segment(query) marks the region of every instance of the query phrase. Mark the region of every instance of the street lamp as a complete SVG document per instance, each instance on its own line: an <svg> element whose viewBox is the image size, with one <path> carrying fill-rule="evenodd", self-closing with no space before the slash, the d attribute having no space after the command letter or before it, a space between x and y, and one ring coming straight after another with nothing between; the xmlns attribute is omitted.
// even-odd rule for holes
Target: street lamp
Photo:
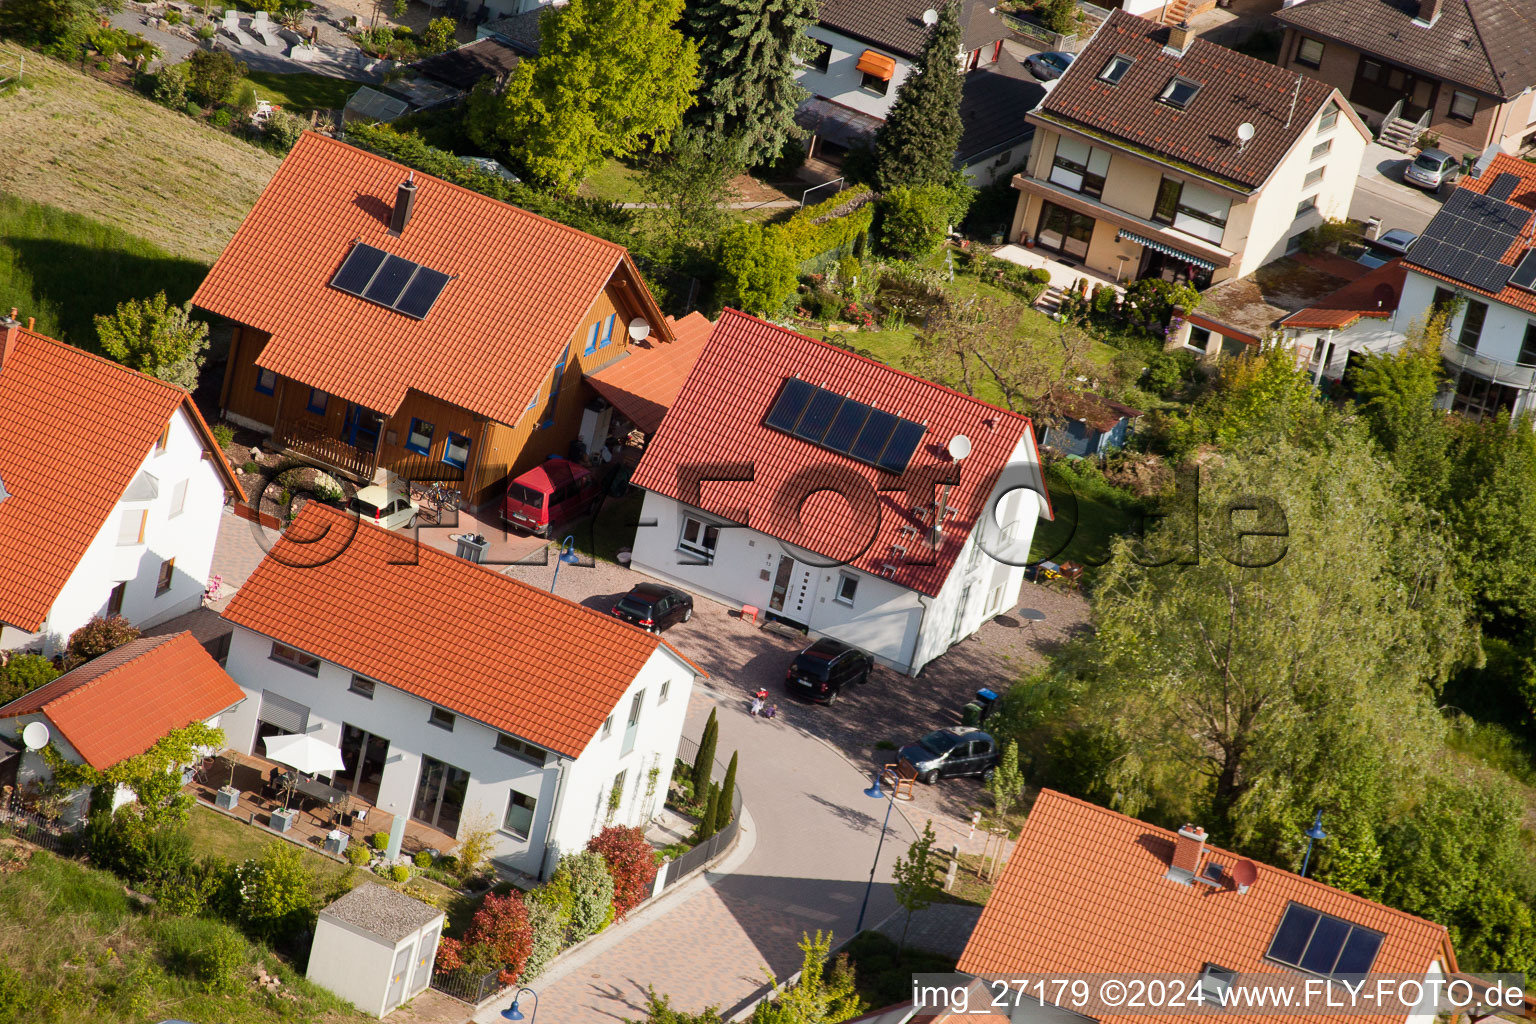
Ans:
<svg viewBox="0 0 1536 1024"><path fill-rule="evenodd" d="M562 543L560 552L557 561L554 576L551 583L550 592L554 592L560 569L562 564L579 564L580 556L576 554L574 547L574 535L568 535Z"/></svg>
<svg viewBox="0 0 1536 1024"><path fill-rule="evenodd" d="M1305 878L1314 842L1327 838L1327 833L1321 828L1321 812L1319 808L1315 815L1314 821L1309 829L1304 834L1309 840L1301 872L1301 876Z"/></svg>
<svg viewBox="0 0 1536 1024"><path fill-rule="evenodd" d="M528 1018L531 1024L536 1015L538 1000L538 995L534 990L525 987L519 989L515 994L512 1004L500 1013L501 1017L510 1021L521 1021L525 1019L525 1015L520 1011L519 1004L521 998L525 993L533 997L534 1003L532 1010Z"/></svg>
<svg viewBox="0 0 1536 1024"><path fill-rule="evenodd" d="M883 799L885 795L881 788L881 781L887 781L893 788L893 794L889 801L874 859L855 930L855 936L861 932L884 839L888 825L891 811L894 806L894 790L900 780L893 770L886 768L874 773L873 784L867 789L863 791L865 796L876 799Z"/></svg>

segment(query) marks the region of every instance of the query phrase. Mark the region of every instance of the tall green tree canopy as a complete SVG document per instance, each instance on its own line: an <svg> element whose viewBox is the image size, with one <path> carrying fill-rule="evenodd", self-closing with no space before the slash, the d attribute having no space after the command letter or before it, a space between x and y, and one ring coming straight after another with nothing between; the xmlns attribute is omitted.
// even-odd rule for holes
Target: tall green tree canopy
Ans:
<svg viewBox="0 0 1536 1024"><path fill-rule="evenodd" d="M698 78L697 45L678 30L684 0L572 0L567 6L547 9L541 20L541 55L521 63L501 94L479 89L471 98L466 127L473 141L485 148L506 149L533 181L570 192L608 156L629 157L648 144L663 150L691 103Z"/></svg>
<svg viewBox="0 0 1536 1024"><path fill-rule="evenodd" d="M208 324L191 318L191 302L178 306L170 303L162 290L146 300L129 300L119 305L112 315L94 317L100 349L103 353L123 364L189 390L195 389L208 344Z"/></svg>
<svg viewBox="0 0 1536 1024"><path fill-rule="evenodd" d="M888 116L876 134L874 146L877 184L884 190L903 185L945 184L953 177L953 161L963 130L960 114L963 74L959 60L963 36L960 21L961 0L950 0L940 8L938 21L933 27L907 78L902 82Z"/></svg>
<svg viewBox="0 0 1536 1024"><path fill-rule="evenodd" d="M699 45L699 77L698 102L688 113L688 121L699 128L710 146L732 167L755 166L778 159L787 141L801 134L793 115L808 93L796 80L797 65L814 57L819 45L804 32L816 21L819 0L694 0L685 16L686 29Z"/></svg>

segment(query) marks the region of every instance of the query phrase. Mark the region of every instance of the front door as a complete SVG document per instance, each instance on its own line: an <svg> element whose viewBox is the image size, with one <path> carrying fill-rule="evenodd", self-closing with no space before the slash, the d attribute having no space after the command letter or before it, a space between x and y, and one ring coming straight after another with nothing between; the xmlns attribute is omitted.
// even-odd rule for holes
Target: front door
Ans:
<svg viewBox="0 0 1536 1024"><path fill-rule="evenodd" d="M423 757L421 772L412 813L413 818L454 837L461 817L469 779L469 772L429 757Z"/></svg>
<svg viewBox="0 0 1536 1024"><path fill-rule="evenodd" d="M1386 114L1401 100L1403 105L1399 116L1414 122L1434 104L1437 82L1433 79L1421 77L1405 68L1363 55L1359 62L1350 97L1352 102Z"/></svg>
<svg viewBox="0 0 1536 1024"><path fill-rule="evenodd" d="M387 739L369 733L350 724L343 723L341 750L344 768L337 778L337 785L350 790L371 803L377 804L382 777L390 746Z"/></svg>
<svg viewBox="0 0 1536 1024"><path fill-rule="evenodd" d="M378 448L383 419L378 413L355 404L349 404L342 428L341 439L359 450L370 453L376 452Z"/></svg>
<svg viewBox="0 0 1536 1024"><path fill-rule="evenodd" d="M1093 217L1075 212L1050 202L1045 202L1042 207L1037 230L1037 241L1039 246L1069 258L1082 260L1086 258L1096 222Z"/></svg>
<svg viewBox="0 0 1536 1024"><path fill-rule="evenodd" d="M808 603L813 571L813 567L798 563L788 555L781 554L775 572L768 608L780 617L803 627L808 623Z"/></svg>

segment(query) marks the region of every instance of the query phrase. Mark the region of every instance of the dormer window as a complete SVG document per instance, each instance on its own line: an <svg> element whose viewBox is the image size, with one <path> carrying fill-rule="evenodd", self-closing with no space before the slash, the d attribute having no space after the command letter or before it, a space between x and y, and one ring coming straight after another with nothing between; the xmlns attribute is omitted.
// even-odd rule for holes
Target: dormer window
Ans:
<svg viewBox="0 0 1536 1024"><path fill-rule="evenodd" d="M1201 972L1199 981L1202 998L1220 1007L1226 1005L1227 996L1238 976L1236 971L1211 963L1206 963Z"/></svg>
<svg viewBox="0 0 1536 1024"><path fill-rule="evenodd" d="M1112 85L1117 85L1126 72L1134 62L1131 58L1121 55L1115 55L1108 62L1098 76L1100 80Z"/></svg>
<svg viewBox="0 0 1536 1024"><path fill-rule="evenodd" d="M1175 76L1167 85L1159 96L1159 101L1180 110L1186 109L1201 88L1201 84L1182 77Z"/></svg>

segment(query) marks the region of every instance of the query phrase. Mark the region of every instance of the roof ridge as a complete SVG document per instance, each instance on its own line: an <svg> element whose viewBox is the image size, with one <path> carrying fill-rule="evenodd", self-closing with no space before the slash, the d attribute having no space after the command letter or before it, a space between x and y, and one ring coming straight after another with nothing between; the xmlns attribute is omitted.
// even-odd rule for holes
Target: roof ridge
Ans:
<svg viewBox="0 0 1536 1024"><path fill-rule="evenodd" d="M425 178L463 193L470 197L514 210L521 214L538 220L567 232L592 240L627 254L627 247L537 213L511 202L499 199L414 168L401 162L348 142L307 130L300 136L300 144L307 137L311 136L327 144L339 146L377 161L403 168L413 174L420 174ZM297 143L289 156L298 149Z"/></svg>
<svg viewBox="0 0 1536 1024"><path fill-rule="evenodd" d="M1505 88L1502 78L1503 73L1495 59L1486 41L1473 0L1460 0L1464 6L1478 44L1482 51L1493 78L1495 86L1501 90Z"/></svg>
<svg viewBox="0 0 1536 1024"><path fill-rule="evenodd" d="M116 664L104 669L61 692L56 696L43 702L39 706L46 709L89 691L99 683L130 665L139 658L182 636L191 636L190 631L146 637L139 637L102 654L98 658L108 657L127 648L136 646L140 648ZM96 659L92 659L57 677L56 681L65 680L70 674L89 668Z"/></svg>
<svg viewBox="0 0 1536 1024"><path fill-rule="evenodd" d="M732 315L762 324L781 332L852 359L859 360L936 390L946 392L967 401L1018 420L1023 425L1032 425L1032 418L1012 411L901 369L889 365L866 355L814 338L792 329L734 308L727 306L715 322L713 330L719 330L727 317Z"/></svg>
<svg viewBox="0 0 1536 1024"><path fill-rule="evenodd" d="M33 329L21 328L20 333L40 342L44 342L109 366L152 383L177 394L179 398L190 399L190 393L180 386L153 376L146 372L128 366L108 357L87 350L71 343L45 335Z"/></svg>
<svg viewBox="0 0 1536 1024"><path fill-rule="evenodd" d="M1301 883L1312 890L1325 890L1331 894L1347 898L1351 901L1371 906L1443 934L1448 933L1445 926L1419 916L1298 874L1256 858L1222 847L1206 844L1205 849L1250 861L1260 868L1285 876L1290 884ZM1109 815L1139 827L1156 831L1171 842L1177 839L1177 831L1123 813L1063 792L1046 788L1040 791L1026 821L1025 829L1043 801L1059 802L1103 815Z"/></svg>

